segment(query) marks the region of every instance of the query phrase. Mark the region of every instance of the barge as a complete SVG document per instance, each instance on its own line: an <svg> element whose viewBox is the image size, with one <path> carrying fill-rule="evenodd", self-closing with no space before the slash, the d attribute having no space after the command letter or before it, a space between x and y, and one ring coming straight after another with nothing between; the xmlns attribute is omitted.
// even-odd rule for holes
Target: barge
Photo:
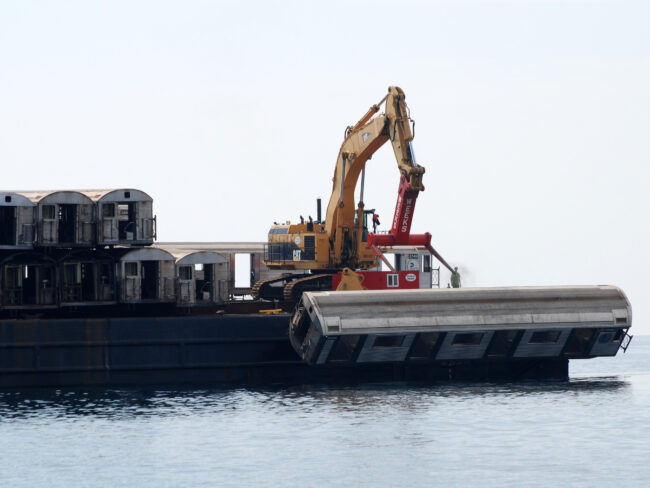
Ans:
<svg viewBox="0 0 650 488"><path fill-rule="evenodd" d="M297 306L249 299L255 279L274 277L274 272L264 266L264 243L160 243L153 247L124 247L78 250L1 250L0 268L2 305L0 309L0 388L180 384L265 385L269 384L374 381L487 380L567 377L569 360L615 355L630 342L631 306L622 291L616 287L484 288L439 289L438 270L431 267L432 258L424 248L395 247L393 262L418 274L418 289L333 292L306 292ZM236 262L245 263L249 281L236 283ZM92 272L105 267L105 273ZM49 280L40 282L33 275Z"/></svg>
<svg viewBox="0 0 650 488"><path fill-rule="evenodd" d="M591 312L578 313L577 318L569 312L543 317L520 317L511 307L509 319L487 324L489 317L506 319L502 310L490 315L486 303L482 316L454 313L455 320L421 321L391 323L391 319L365 321L361 316L343 322L326 305L327 296L311 292L305 296L305 305L312 306L312 320L307 313L246 313L88 318L21 318L0 320L0 388L33 387L146 385L157 384L219 384L252 385L328 382L472 380L567 378L569 360L615 355L620 347L626 347L629 308L619 290L613 287L590 289L570 287L562 291L577 301L586 293L592 296ZM531 289L528 294L545 296L539 300L552 299L553 290ZM441 303L454 307L447 301L446 290L439 290ZM521 290L507 290L515 304ZM480 291L467 289L470 294Z"/></svg>
<svg viewBox="0 0 650 488"><path fill-rule="evenodd" d="M409 289L305 292L297 303L251 299L254 283L288 274L265 266L269 246L263 243L154 243L156 221L148 194L135 189L0 193L0 384L1 388L173 384L263 384L296 382L481 380L568 377L568 361L614 355L629 344L632 312L625 294L617 287L483 288L440 289L439 268L433 268L434 257L425 246L393 246L390 250L396 273L376 274L382 279L408 281ZM247 276L243 282L236 281L237 274ZM292 271L302 277L305 271Z"/></svg>
<svg viewBox="0 0 650 488"><path fill-rule="evenodd" d="M432 246L432 235L410 233L417 196L423 189L424 168L415 161L410 113L400 87L389 87L388 93L355 124L347 127L334 172L332 191L324 220L318 198L316 217L271 225L267 243L154 243L157 229L151 196L137 189L0 192L0 387L217 383L256 384L299 382L553 378L567 378L569 360L615 355L629 346L632 309L623 291L613 286L460 288L460 276ZM378 232L379 216L363 202L366 162L388 140L393 147L400 176L396 205L390 231ZM434 259L452 272L452 288L440 290L440 268L433 268ZM354 199L360 177L360 201Z"/></svg>

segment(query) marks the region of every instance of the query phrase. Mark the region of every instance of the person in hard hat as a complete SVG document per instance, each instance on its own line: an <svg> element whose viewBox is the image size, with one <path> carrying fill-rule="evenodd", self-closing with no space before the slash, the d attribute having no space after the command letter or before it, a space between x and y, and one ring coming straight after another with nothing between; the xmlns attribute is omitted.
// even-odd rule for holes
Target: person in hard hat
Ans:
<svg viewBox="0 0 650 488"><path fill-rule="evenodd" d="M376 232L377 227L380 225L379 217L377 213L373 213L373 232Z"/></svg>
<svg viewBox="0 0 650 488"><path fill-rule="evenodd" d="M454 270L451 275L451 284L453 288L460 288L461 284L461 282L460 275L458 271L458 267L455 267Z"/></svg>

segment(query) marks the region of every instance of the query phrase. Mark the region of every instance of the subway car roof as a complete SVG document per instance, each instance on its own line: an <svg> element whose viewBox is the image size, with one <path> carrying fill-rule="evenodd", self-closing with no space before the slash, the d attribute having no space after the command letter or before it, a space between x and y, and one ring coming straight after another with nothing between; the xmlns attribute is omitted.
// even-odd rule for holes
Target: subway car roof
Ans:
<svg viewBox="0 0 650 488"><path fill-rule="evenodd" d="M171 251L171 253L176 259L176 263L180 265L209 264L229 263L227 258L213 251Z"/></svg>
<svg viewBox="0 0 650 488"><path fill-rule="evenodd" d="M110 253L118 257L120 261L144 261L148 260L155 261L175 261L174 256L169 252L163 249L152 247L135 248L121 247L117 247L110 251Z"/></svg>
<svg viewBox="0 0 650 488"><path fill-rule="evenodd" d="M41 202L46 198L56 201L62 200L71 203L87 203L84 197L92 202L107 201L123 201L127 200L140 201L152 201L152 198L146 193L140 190L129 188L124 188L120 189L58 190L44 190L0 192L0 195L19 195L35 203Z"/></svg>
<svg viewBox="0 0 650 488"><path fill-rule="evenodd" d="M19 193L11 192L0 192L0 206L21 206L32 207L36 205L34 202L25 196Z"/></svg>
<svg viewBox="0 0 650 488"><path fill-rule="evenodd" d="M187 251L191 252L200 251L212 251L224 253L255 253L264 252L266 242L158 242L153 246L168 250L173 253Z"/></svg>

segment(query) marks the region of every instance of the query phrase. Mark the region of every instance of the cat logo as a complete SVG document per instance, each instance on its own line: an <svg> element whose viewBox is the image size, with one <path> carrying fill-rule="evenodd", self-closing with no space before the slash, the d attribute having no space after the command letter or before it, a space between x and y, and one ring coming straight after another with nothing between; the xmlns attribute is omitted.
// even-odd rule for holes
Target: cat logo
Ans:
<svg viewBox="0 0 650 488"><path fill-rule="evenodd" d="M364 144L369 137L370 139L371 134L370 132L366 132L362 134L362 141Z"/></svg>

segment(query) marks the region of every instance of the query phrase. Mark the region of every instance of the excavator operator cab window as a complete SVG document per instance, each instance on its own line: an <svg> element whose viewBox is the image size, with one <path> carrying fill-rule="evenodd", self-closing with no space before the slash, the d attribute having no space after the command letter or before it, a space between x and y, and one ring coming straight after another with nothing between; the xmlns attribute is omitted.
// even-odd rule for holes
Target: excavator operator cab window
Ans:
<svg viewBox="0 0 650 488"><path fill-rule="evenodd" d="M371 209L369 210L364 210L363 221L363 226L362 241L367 243L368 229L369 218L371 223L372 222L373 214L374 216L375 209Z"/></svg>
<svg viewBox="0 0 650 488"><path fill-rule="evenodd" d="M375 209L371 209L369 210L364 210L364 219L363 224L364 228L367 228L368 226L368 221L369 219L372 221L373 216L375 212Z"/></svg>

